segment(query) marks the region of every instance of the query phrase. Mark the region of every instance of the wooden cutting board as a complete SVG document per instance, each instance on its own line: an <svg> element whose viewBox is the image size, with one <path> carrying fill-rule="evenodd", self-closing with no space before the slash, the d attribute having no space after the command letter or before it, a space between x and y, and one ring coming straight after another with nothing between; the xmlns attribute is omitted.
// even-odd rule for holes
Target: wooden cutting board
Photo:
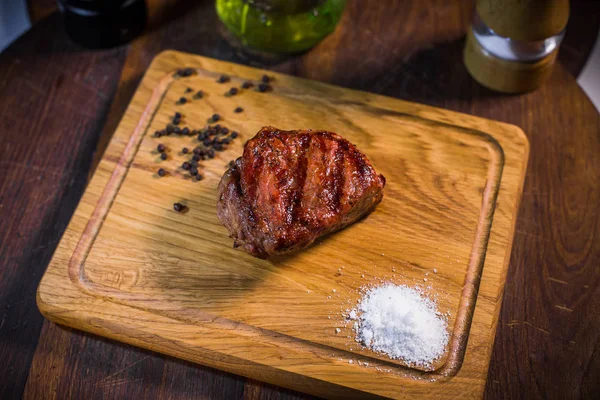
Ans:
<svg viewBox="0 0 600 400"><path fill-rule="evenodd" d="M278 74L269 93L248 89L230 97L223 94L246 80L258 81L265 71L168 50L156 57L142 81L74 215L39 286L37 302L42 313L52 321L245 376L325 397L349 398L367 394L399 398L465 399L482 397L501 302L528 153L528 142L520 128L498 122ZM216 217L216 188L228 162L241 155L243 143L266 124L289 130L311 128L335 131L357 145L388 180L383 201L370 216L298 253L263 261L236 249ZM361 288L384 281L420 287L429 297L436 299L441 312L449 312L448 325L451 338L447 352L431 371L412 367L359 347L343 314L357 303ZM194 137L169 136L155 139L154 132L165 127L176 110L183 114L181 127L202 128L213 113L221 114L221 124L240 133L240 137L211 160L199 162L203 181L195 182L179 165L190 157L180 150L198 145ZM175 79L173 72L182 67L195 68L193 76ZM161 161L155 149L160 142L167 147L168 160ZM175 201L187 205L186 213L173 211ZM221 73L232 77L229 83L216 82ZM197 90L205 91L203 99L191 99ZM156 175L160 166L169 172L164 178ZM182 106L175 103L183 96L190 100ZM233 113L238 106L245 111Z"/></svg>

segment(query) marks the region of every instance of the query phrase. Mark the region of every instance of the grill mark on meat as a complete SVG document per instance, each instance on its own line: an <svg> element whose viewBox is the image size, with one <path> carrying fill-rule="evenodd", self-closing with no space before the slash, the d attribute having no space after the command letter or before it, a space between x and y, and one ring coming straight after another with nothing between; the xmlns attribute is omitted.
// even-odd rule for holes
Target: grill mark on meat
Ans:
<svg viewBox="0 0 600 400"><path fill-rule="evenodd" d="M336 212L340 212L342 208L342 199L345 177L343 173L344 161L344 152L340 143L339 142L335 152L335 160L333 176L333 181L334 191L333 200L334 204L333 205Z"/></svg>
<svg viewBox="0 0 600 400"><path fill-rule="evenodd" d="M321 154L321 162L324 167L323 174L323 181L322 183L323 189L319 197L329 210L332 210L331 205L330 199L332 190L332 183L330 171L330 160L328 159L328 155L327 148L325 144L325 135L318 136L319 143L319 147L322 149ZM334 146L337 144L333 144Z"/></svg>
<svg viewBox="0 0 600 400"><path fill-rule="evenodd" d="M307 173L308 163L307 154L311 140L311 135L304 134L300 139L300 146L299 150L300 156L296 170L296 183L295 190L291 199L291 222L304 222L299 219L302 201L304 194L304 189Z"/></svg>

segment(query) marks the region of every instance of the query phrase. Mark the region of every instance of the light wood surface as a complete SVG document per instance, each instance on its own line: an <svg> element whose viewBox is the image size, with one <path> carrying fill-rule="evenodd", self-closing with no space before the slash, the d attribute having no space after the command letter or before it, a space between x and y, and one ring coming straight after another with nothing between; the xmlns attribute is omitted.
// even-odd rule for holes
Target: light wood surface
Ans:
<svg viewBox="0 0 600 400"><path fill-rule="evenodd" d="M265 94L250 90L233 97L222 96L227 89L247 79L258 80L264 71L178 52L163 52L153 61L124 116L61 241L38 290L38 305L45 316L56 322L235 373L314 394L342 398L362 393L398 398L479 398L483 392L500 306L528 152L528 141L518 127L457 113L277 74L273 92ZM242 144L264 124L289 129L315 128L336 131L357 145L387 179L383 203L368 217L298 254L262 261L232 247L225 228L219 224L215 212L217 184L228 162L241 154ZM342 313L357 302L361 287L383 281L420 286L438 302L441 312L450 312L449 325L452 336L447 354L428 372L409 367L358 347ZM178 167L185 159L179 152L182 147L194 148L194 139L181 137L154 138L151 133L163 127L176 110L183 114L184 125L199 129L215 111L223 117L222 124L241 133L241 139L213 160L202 162L203 182L191 182ZM208 93L205 97L182 106L174 104L188 86ZM174 69L194 66L197 76L173 80ZM168 146L169 159L160 163L154 149L159 142ZM179 200L190 208L187 213L176 213L171 206ZM232 76L230 84L215 83L221 72ZM159 179L155 172L161 166L172 173ZM246 110L239 115L232 112L238 105Z"/></svg>

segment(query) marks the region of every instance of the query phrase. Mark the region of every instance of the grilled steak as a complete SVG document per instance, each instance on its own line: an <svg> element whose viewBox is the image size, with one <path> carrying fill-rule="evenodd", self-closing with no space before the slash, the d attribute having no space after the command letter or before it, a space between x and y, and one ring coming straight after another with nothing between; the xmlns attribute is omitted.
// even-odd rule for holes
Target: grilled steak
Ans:
<svg viewBox="0 0 600 400"><path fill-rule="evenodd" d="M234 247L242 246L248 253L261 258L287 253L307 247L318 237L338 230L352 223L373 210L382 199L385 177L378 175L369 161L355 146L335 133L309 130L282 131L272 127L264 127L244 147L243 155L226 171L219 184L217 210L220 221L226 226L234 240Z"/></svg>

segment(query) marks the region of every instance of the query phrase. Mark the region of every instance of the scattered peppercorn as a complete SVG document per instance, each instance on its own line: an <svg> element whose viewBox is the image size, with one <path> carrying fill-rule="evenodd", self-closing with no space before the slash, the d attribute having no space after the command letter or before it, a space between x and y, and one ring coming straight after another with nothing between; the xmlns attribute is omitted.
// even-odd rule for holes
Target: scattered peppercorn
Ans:
<svg viewBox="0 0 600 400"><path fill-rule="evenodd" d="M166 171L162 168L159 168L157 172L158 176L163 177L166 175Z"/></svg>
<svg viewBox="0 0 600 400"><path fill-rule="evenodd" d="M189 151L190 150L186 147L185 146L182 150L183 155L184 154L187 154Z"/></svg>
<svg viewBox="0 0 600 400"><path fill-rule="evenodd" d="M230 87L229 93L228 91L229 95L233 95L232 96L237 94L238 93L238 89L236 87L232 87L231 89Z"/></svg>
<svg viewBox="0 0 600 400"><path fill-rule="evenodd" d="M190 93L194 90L190 87L188 87L187 89L186 87L185 93Z"/></svg>
<svg viewBox="0 0 600 400"><path fill-rule="evenodd" d="M254 84L253 83L249 81L245 81L242 85L243 90L244 89L248 89L254 86Z"/></svg>
<svg viewBox="0 0 600 400"><path fill-rule="evenodd" d="M196 154L192 157L192 160L196 162L200 161L200 155Z"/></svg>
<svg viewBox="0 0 600 400"><path fill-rule="evenodd" d="M213 122L214 120L215 122L220 120L220 115L215 113L216 114L213 114L211 118ZM219 129L218 127L217 129Z"/></svg>
<svg viewBox="0 0 600 400"><path fill-rule="evenodd" d="M167 155L166 153L162 153L160 156L160 157L162 160L166 160L167 159Z"/></svg>
<svg viewBox="0 0 600 400"><path fill-rule="evenodd" d="M243 112L243 108L241 107L236 107L234 110L235 113L239 113Z"/></svg>
<svg viewBox="0 0 600 400"><path fill-rule="evenodd" d="M209 146L212 142L213 141L209 138L205 138L203 141L203 143L205 146Z"/></svg>
<svg viewBox="0 0 600 400"><path fill-rule="evenodd" d="M182 134L185 135L189 135L190 133L190 131L188 127L184 127L181 131Z"/></svg>
<svg viewBox="0 0 600 400"><path fill-rule="evenodd" d="M176 212L180 212L184 210L185 208L185 206L183 204L179 203L174 203L173 207Z"/></svg>
<svg viewBox="0 0 600 400"><path fill-rule="evenodd" d="M199 99L203 98L204 94L202 90L198 91L193 97L195 99Z"/></svg>
<svg viewBox="0 0 600 400"><path fill-rule="evenodd" d="M190 163L192 168L197 168L198 166L198 161L191 161Z"/></svg>
<svg viewBox="0 0 600 400"><path fill-rule="evenodd" d="M182 118L182 114L179 112L175 112L173 119L174 118L178 118L178 119Z"/></svg>
<svg viewBox="0 0 600 400"><path fill-rule="evenodd" d="M234 139L238 137L238 135L239 135L237 131L233 131L233 133L232 131L230 137Z"/></svg>
<svg viewBox="0 0 600 400"><path fill-rule="evenodd" d="M187 77L193 75L195 72L193 68L187 68L183 69L179 69L175 72L174 77L176 78L183 77Z"/></svg>
<svg viewBox="0 0 600 400"><path fill-rule="evenodd" d="M199 174L198 173L195 177L196 182L197 181L200 181L204 178Z"/></svg>
<svg viewBox="0 0 600 400"><path fill-rule="evenodd" d="M161 132L162 131L159 130L155 131L154 136L154 137L159 138L162 136Z"/></svg>
<svg viewBox="0 0 600 400"><path fill-rule="evenodd" d="M225 138L221 140L221 143L224 144L229 144L231 140L229 138Z"/></svg>
<svg viewBox="0 0 600 400"><path fill-rule="evenodd" d="M185 97L181 97L176 103L178 105L186 104L187 103L187 99Z"/></svg>
<svg viewBox="0 0 600 400"><path fill-rule="evenodd" d="M262 82L265 83L269 83L272 79L272 78L266 75L263 75L261 79Z"/></svg>
<svg viewBox="0 0 600 400"><path fill-rule="evenodd" d="M157 150L159 153L163 153L165 151L166 147L164 144L159 144L158 143Z"/></svg>
<svg viewBox="0 0 600 400"><path fill-rule="evenodd" d="M175 134L180 135L181 135L182 131L181 128L180 128L176 126L173 131Z"/></svg>
<svg viewBox="0 0 600 400"><path fill-rule="evenodd" d="M185 170L189 170L191 167L190 163L186 161L187 162L183 162L182 167Z"/></svg>
<svg viewBox="0 0 600 400"><path fill-rule="evenodd" d="M197 168L192 167L189 172L190 172L190 175L194 176L198 174L198 172Z"/></svg>
<svg viewBox="0 0 600 400"><path fill-rule="evenodd" d="M166 128L166 131L168 135L172 134L174 132L175 126L172 124L168 124Z"/></svg>
<svg viewBox="0 0 600 400"><path fill-rule="evenodd" d="M219 131L223 134L225 134L229 133L229 129L225 127L224 127Z"/></svg>
<svg viewBox="0 0 600 400"><path fill-rule="evenodd" d="M215 154L215 153L213 149L209 149L208 152L209 159L210 158L214 158Z"/></svg>
<svg viewBox="0 0 600 400"><path fill-rule="evenodd" d="M258 91L263 93L266 92L271 91L271 89L272 89L270 85L265 83L260 83L258 86Z"/></svg>
<svg viewBox="0 0 600 400"><path fill-rule="evenodd" d="M230 77L226 75L222 75L218 78L217 82L220 83L225 83L230 81Z"/></svg>

